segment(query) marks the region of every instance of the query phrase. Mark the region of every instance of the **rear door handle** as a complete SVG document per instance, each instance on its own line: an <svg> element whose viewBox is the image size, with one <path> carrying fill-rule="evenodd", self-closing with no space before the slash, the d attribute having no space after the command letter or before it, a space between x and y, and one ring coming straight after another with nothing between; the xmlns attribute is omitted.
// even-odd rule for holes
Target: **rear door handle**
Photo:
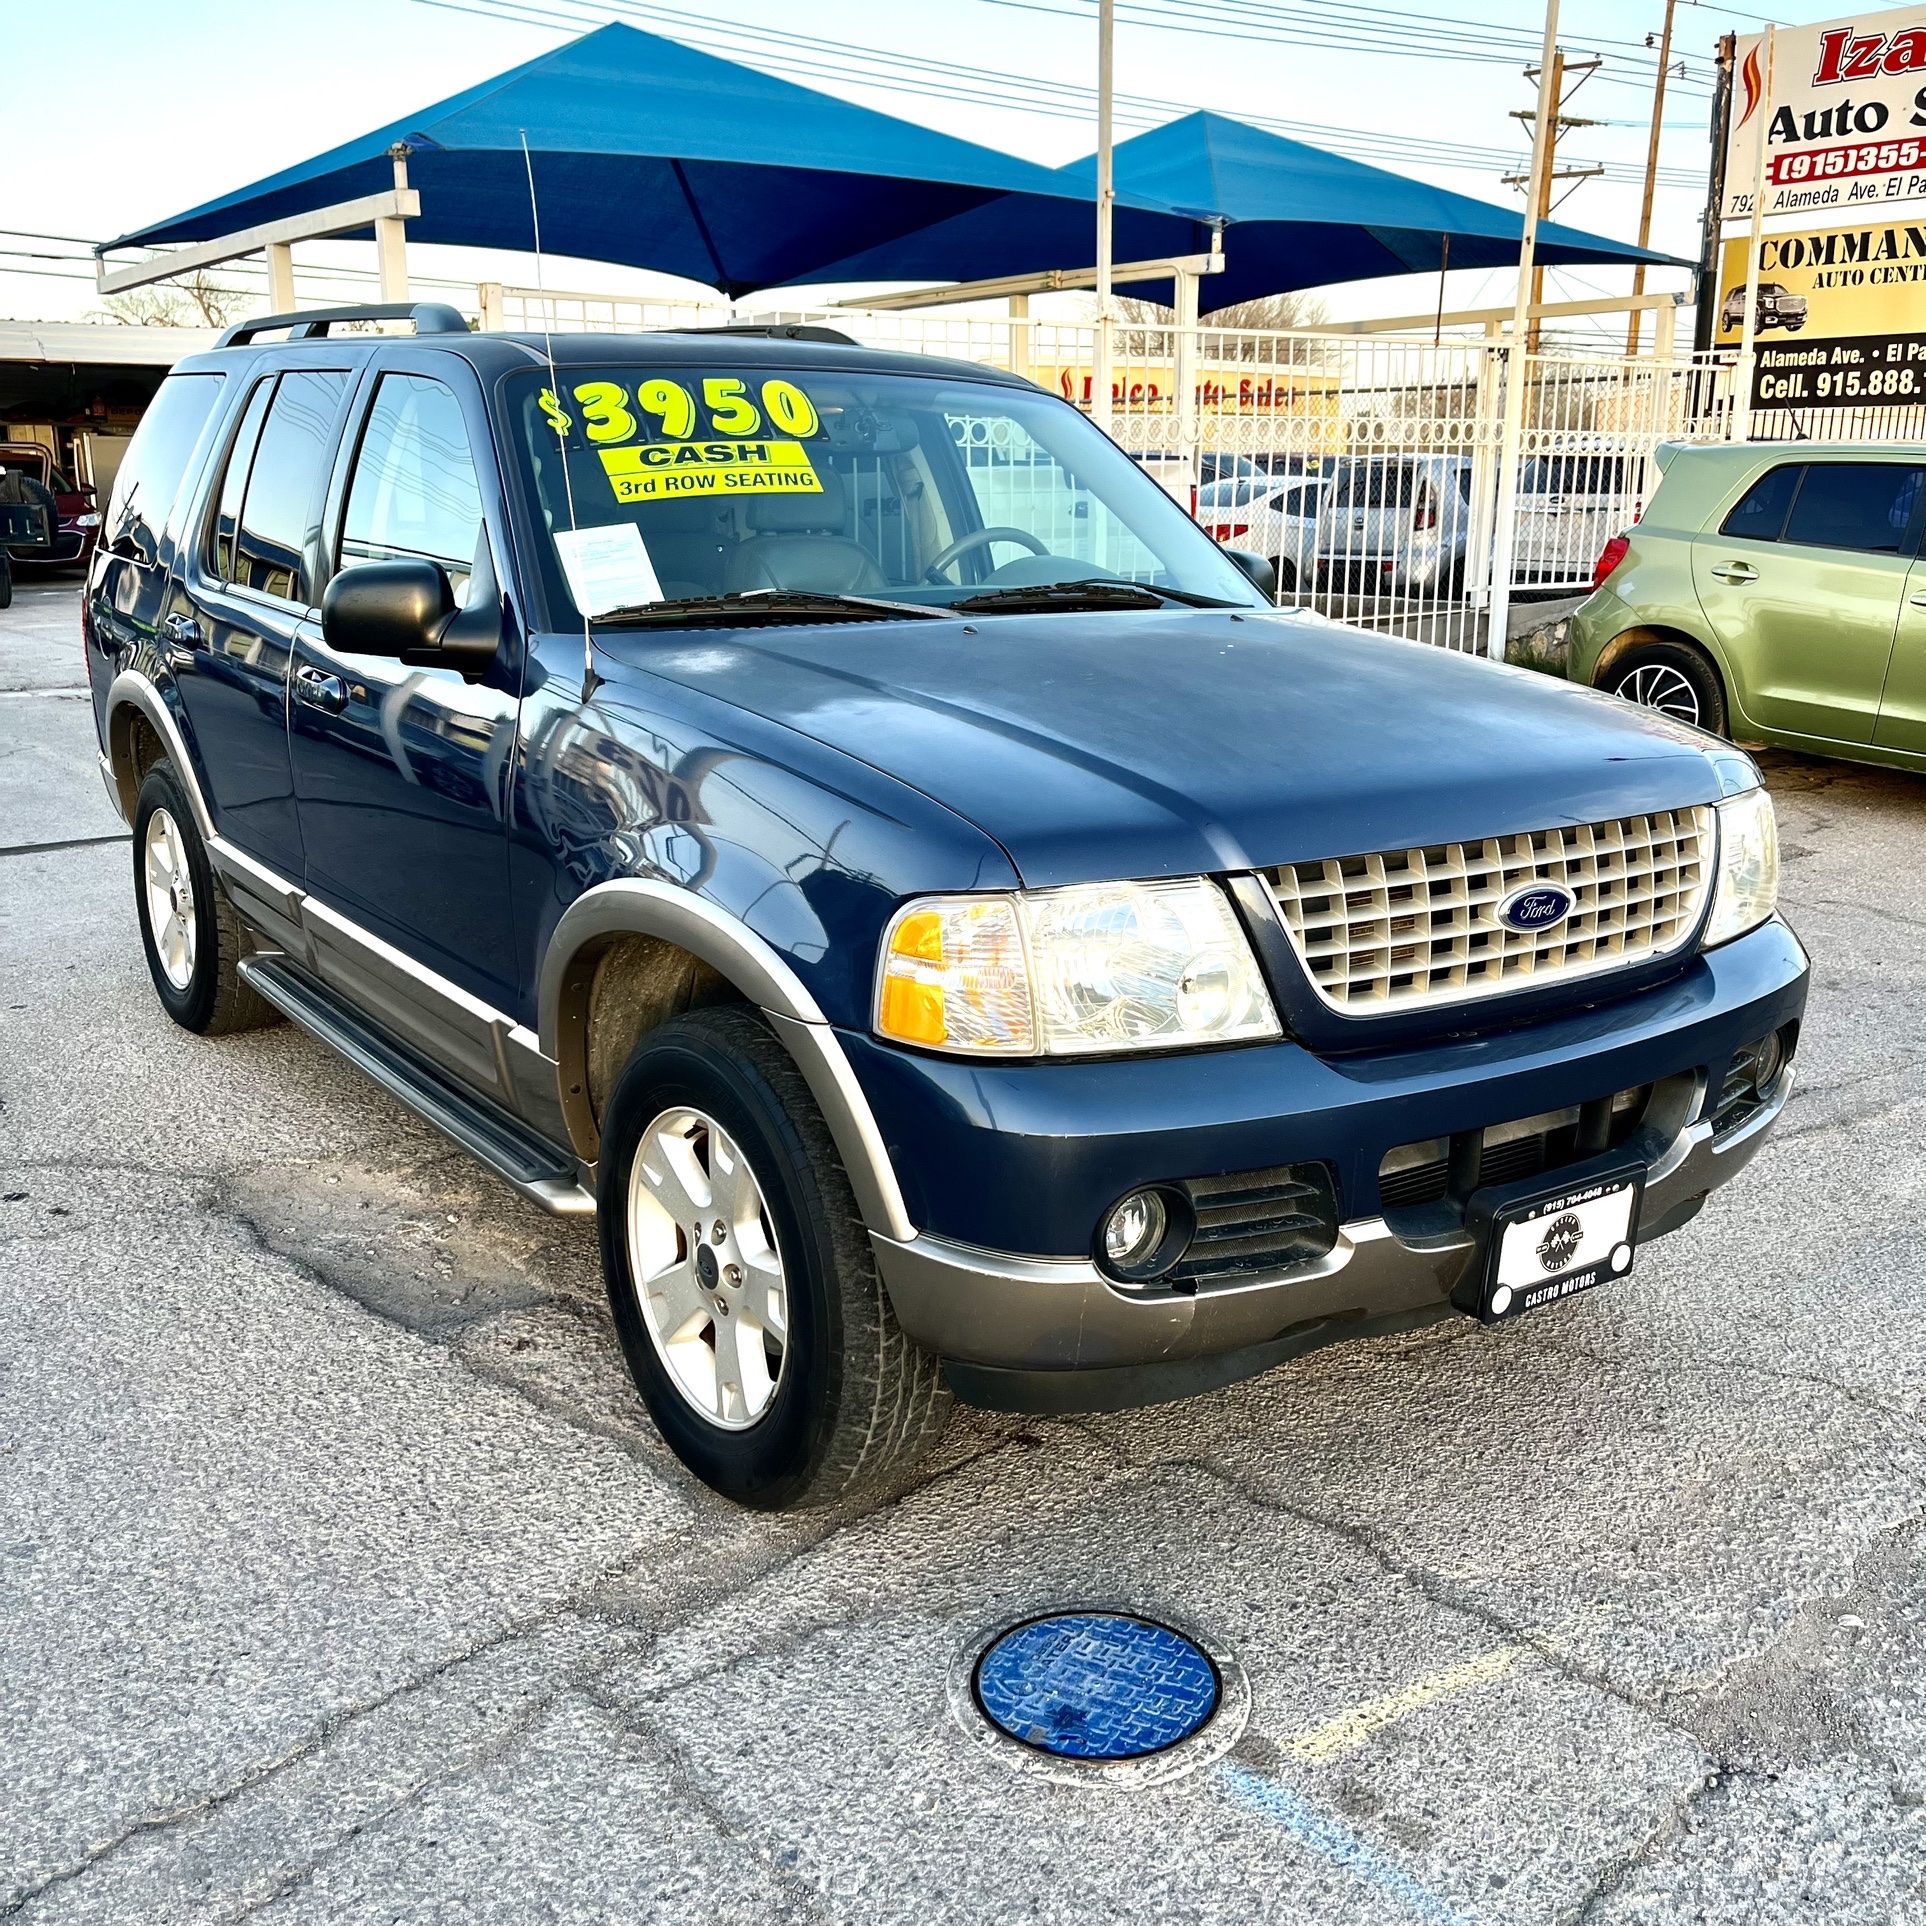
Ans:
<svg viewBox="0 0 1926 1926"><path fill-rule="evenodd" d="M171 613L163 619L162 627L167 638L177 646L196 650L203 646L205 637L195 617L179 613Z"/></svg>
<svg viewBox="0 0 1926 1926"><path fill-rule="evenodd" d="M1914 606L1926 609L1926 591L1911 594L1909 601Z"/></svg>
<svg viewBox="0 0 1926 1926"><path fill-rule="evenodd" d="M339 714L346 708L348 699L347 687L342 678L309 664L303 664L296 671L294 693L297 701L328 714Z"/></svg>
<svg viewBox="0 0 1926 1926"><path fill-rule="evenodd" d="M1744 584L1758 580L1758 571L1750 565L1739 560L1715 565L1709 571L1714 578L1729 584Z"/></svg>

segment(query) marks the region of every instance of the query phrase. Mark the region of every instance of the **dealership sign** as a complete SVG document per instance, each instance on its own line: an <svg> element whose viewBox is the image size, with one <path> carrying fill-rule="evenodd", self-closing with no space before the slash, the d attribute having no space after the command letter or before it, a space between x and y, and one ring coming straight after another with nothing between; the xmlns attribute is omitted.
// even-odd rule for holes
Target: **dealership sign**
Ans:
<svg viewBox="0 0 1926 1926"><path fill-rule="evenodd" d="M1926 219L1762 236L1756 294L1754 407L1829 406L1926 402ZM1748 234L1724 242L1715 340L1721 348L1739 345L1744 320Z"/></svg>
<svg viewBox="0 0 1926 1926"><path fill-rule="evenodd" d="M1842 225L1905 211L1926 215L1926 0L1918 5L1815 24L1776 28L1769 65L1763 35L1737 40L1725 159L1723 217L1726 223L1750 223L1761 127L1767 140L1763 217L1767 224L1837 219Z"/></svg>

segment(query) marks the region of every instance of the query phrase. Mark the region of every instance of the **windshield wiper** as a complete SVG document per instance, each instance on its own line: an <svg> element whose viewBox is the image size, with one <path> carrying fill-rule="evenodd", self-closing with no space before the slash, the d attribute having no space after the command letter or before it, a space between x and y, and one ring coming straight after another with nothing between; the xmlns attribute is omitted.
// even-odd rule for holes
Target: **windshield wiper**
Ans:
<svg viewBox="0 0 1926 1926"><path fill-rule="evenodd" d="M684 597L656 602L620 606L590 618L597 625L638 626L724 626L811 621L831 622L890 619L906 617L948 619L952 613L947 607L915 604L865 596L797 590L761 589Z"/></svg>
<svg viewBox="0 0 1926 1926"><path fill-rule="evenodd" d="M1184 590L1093 578L1081 581L1015 586L982 592L949 604L958 614L1044 612L1055 610L1156 609L1173 602L1198 608L1236 608L1238 604Z"/></svg>

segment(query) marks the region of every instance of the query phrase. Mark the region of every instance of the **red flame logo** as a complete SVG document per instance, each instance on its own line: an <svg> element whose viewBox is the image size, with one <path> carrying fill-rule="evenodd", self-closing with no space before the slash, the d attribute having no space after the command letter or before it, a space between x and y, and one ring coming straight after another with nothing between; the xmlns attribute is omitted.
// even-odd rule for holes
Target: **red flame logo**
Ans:
<svg viewBox="0 0 1926 1926"><path fill-rule="evenodd" d="M1744 107L1737 124L1740 128L1744 127L1760 104L1763 92L1763 83L1759 59L1759 49L1756 42L1746 55L1741 67L1741 76L1745 91Z"/></svg>

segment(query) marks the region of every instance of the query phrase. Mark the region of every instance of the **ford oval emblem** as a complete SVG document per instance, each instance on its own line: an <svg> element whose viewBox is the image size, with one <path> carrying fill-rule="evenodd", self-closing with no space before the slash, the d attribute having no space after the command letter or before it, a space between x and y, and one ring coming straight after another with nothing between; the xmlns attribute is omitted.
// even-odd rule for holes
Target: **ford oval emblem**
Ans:
<svg viewBox="0 0 1926 1926"><path fill-rule="evenodd" d="M1507 929L1528 934L1555 927L1570 915L1576 903L1575 893L1560 884L1536 880L1513 890L1495 906L1495 919Z"/></svg>

